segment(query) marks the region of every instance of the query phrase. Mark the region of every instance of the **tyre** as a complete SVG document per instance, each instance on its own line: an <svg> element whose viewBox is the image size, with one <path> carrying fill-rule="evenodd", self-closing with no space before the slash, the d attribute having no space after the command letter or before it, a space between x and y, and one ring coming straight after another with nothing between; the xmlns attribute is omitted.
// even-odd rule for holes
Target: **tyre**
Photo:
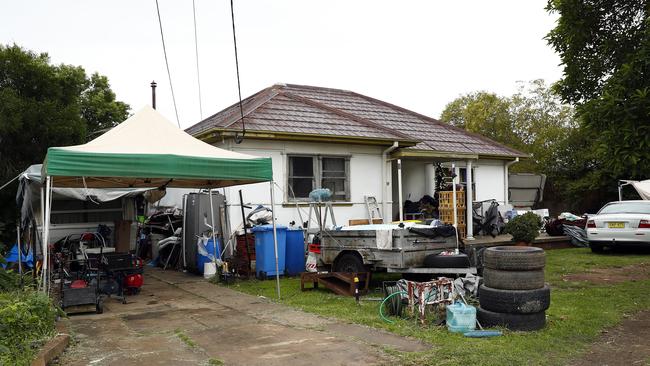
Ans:
<svg viewBox="0 0 650 366"><path fill-rule="evenodd" d="M433 254L425 256L423 263L424 267L429 268L465 268L470 267L470 263L469 258L466 254L462 254L444 255Z"/></svg>
<svg viewBox="0 0 650 366"><path fill-rule="evenodd" d="M550 305L550 289L547 285L540 289L526 290L510 290L496 289L482 285L479 287L479 302L481 307L487 310L497 312L519 314L527 314L540 312L546 310Z"/></svg>
<svg viewBox="0 0 650 366"><path fill-rule="evenodd" d="M604 247L602 244L590 243L589 246L592 252L595 253L600 253L604 252Z"/></svg>
<svg viewBox="0 0 650 366"><path fill-rule="evenodd" d="M501 270L536 270L543 269L545 265L545 254L543 249L534 247L505 246L487 248L484 252L484 266L487 268Z"/></svg>
<svg viewBox="0 0 650 366"><path fill-rule="evenodd" d="M420 282L425 282L430 281L434 278L434 274L424 273L402 273L401 276L404 279L409 281Z"/></svg>
<svg viewBox="0 0 650 366"><path fill-rule="evenodd" d="M485 268L483 272L484 286L496 289L513 290L527 290L538 289L544 287L544 270L518 271L505 271Z"/></svg>
<svg viewBox="0 0 650 366"><path fill-rule="evenodd" d="M103 302L102 301L98 301L96 304L96 314L102 314L104 310L103 306Z"/></svg>
<svg viewBox="0 0 650 366"><path fill-rule="evenodd" d="M390 315L401 317L403 308L402 300L400 295L393 296L387 301L386 306ZM387 286L385 290L385 298L392 294L400 291L397 286Z"/></svg>
<svg viewBox="0 0 650 366"><path fill-rule="evenodd" d="M532 331L542 329L545 325L545 311L528 314L514 314L494 312L479 307L477 310L477 318L480 324L484 327L488 327L501 326L511 330L520 331Z"/></svg>
<svg viewBox="0 0 650 366"><path fill-rule="evenodd" d="M357 273L364 272L368 272L361 258L357 254L351 253L344 253L338 257L334 264L333 268L334 272L353 272Z"/></svg>

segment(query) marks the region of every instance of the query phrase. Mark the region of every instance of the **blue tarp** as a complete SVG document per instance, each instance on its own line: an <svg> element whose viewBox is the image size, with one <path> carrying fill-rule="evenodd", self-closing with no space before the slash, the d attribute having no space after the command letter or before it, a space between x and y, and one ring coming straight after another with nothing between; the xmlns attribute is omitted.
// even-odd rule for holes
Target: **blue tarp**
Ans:
<svg viewBox="0 0 650 366"><path fill-rule="evenodd" d="M5 258L7 264L12 263L17 263L19 259L18 256L18 246L16 243L9 252ZM33 253L30 251L26 256L23 252L22 260L25 265L30 268L33 268ZM6 265L3 264L3 268L6 268Z"/></svg>

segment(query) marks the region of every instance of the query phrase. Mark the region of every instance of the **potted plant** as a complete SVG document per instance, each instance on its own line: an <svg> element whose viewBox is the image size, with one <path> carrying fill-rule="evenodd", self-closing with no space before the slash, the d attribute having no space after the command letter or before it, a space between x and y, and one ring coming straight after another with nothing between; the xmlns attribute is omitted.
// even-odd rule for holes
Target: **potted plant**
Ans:
<svg viewBox="0 0 650 366"><path fill-rule="evenodd" d="M532 212L529 212L515 217L506 224L504 232L512 235L513 239L512 240L519 245L530 245L538 235L542 223L540 217L536 214Z"/></svg>

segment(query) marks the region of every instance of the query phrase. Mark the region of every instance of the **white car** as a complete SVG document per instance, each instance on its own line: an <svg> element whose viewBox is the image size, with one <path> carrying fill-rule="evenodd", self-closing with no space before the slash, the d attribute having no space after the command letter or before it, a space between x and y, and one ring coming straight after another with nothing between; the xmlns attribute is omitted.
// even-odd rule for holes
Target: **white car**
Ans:
<svg viewBox="0 0 650 366"><path fill-rule="evenodd" d="M641 200L620 201L611 202L602 207L596 215L589 218L586 227L587 235L592 252L602 252L604 247L612 247L626 245L634 245L643 244L650 245L650 201Z"/></svg>

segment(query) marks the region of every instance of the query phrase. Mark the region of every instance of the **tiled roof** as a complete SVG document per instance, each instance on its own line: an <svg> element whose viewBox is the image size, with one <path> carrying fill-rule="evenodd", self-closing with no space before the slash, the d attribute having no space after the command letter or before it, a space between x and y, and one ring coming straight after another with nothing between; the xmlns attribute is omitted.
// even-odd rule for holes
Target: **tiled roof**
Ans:
<svg viewBox="0 0 650 366"><path fill-rule="evenodd" d="M363 138L409 141L417 144L409 149L441 152L513 157L527 155L484 137L388 103L349 91L308 86L278 84L261 91L243 101L243 106L247 131L258 131L309 134L324 136L345 136ZM195 136L214 128L232 130L241 130L239 105L235 104L187 129L187 132Z"/></svg>

